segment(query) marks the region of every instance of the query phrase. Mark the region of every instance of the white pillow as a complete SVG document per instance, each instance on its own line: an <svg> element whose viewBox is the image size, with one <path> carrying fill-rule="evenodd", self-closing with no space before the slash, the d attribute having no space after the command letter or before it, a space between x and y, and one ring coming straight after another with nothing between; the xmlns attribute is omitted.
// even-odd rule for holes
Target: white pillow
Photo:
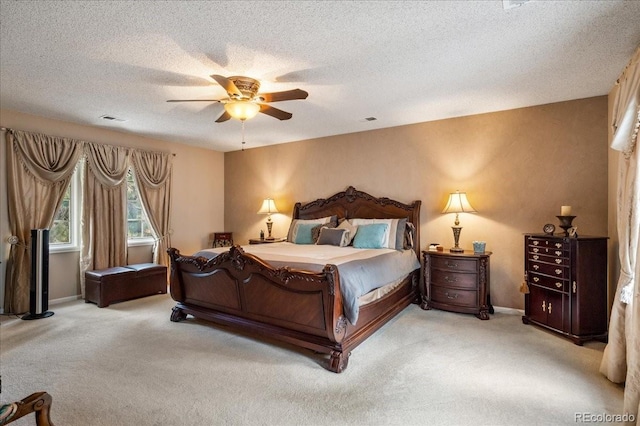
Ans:
<svg viewBox="0 0 640 426"><path fill-rule="evenodd" d="M287 242L295 242L298 229L298 224L304 223L309 224L325 224L331 221L332 216L315 219L306 220L302 219L293 219L290 226L287 236Z"/></svg>
<svg viewBox="0 0 640 426"><path fill-rule="evenodd" d="M398 226L400 219L364 219L356 218L350 220L353 225L378 224L384 223L388 225L383 239L382 246L388 248L396 249L396 244L397 232L404 232L404 230L398 230Z"/></svg>

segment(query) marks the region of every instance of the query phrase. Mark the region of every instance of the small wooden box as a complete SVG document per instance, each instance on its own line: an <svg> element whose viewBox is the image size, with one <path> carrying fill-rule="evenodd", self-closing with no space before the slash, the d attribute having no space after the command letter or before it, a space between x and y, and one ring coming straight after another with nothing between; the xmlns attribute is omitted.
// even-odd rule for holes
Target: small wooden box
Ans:
<svg viewBox="0 0 640 426"><path fill-rule="evenodd" d="M212 247L229 247L233 246L233 241L232 232L218 232L216 233L212 233L211 239L212 241Z"/></svg>

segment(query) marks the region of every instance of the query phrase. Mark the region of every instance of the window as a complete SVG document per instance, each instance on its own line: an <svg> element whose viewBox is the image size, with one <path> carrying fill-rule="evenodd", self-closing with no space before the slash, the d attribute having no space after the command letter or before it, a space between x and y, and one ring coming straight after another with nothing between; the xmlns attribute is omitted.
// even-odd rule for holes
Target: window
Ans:
<svg viewBox="0 0 640 426"><path fill-rule="evenodd" d="M80 187L81 189L80 181L82 174L82 163L80 163L73 175L67 188L64 194L62 202L57 212L49 229L49 237L50 251L54 252L67 251L74 251L79 249L80 217L80 208L81 200Z"/></svg>
<svg viewBox="0 0 640 426"><path fill-rule="evenodd" d="M70 209L71 205L71 182L65 192L62 202L50 228L49 237L49 244L69 244L71 241L71 213Z"/></svg>
<svg viewBox="0 0 640 426"><path fill-rule="evenodd" d="M81 186L80 182L83 164L80 163L65 193L60 207L54 218L50 228L49 236L50 250L54 252L74 251L79 249L80 233L80 206L82 202ZM129 245L135 245L140 244L145 245L153 242L155 236L141 202L133 171L129 170L126 177L127 191L127 228Z"/></svg>
<svg viewBox="0 0 640 426"><path fill-rule="evenodd" d="M132 170L130 169L127 174L127 217L128 239L133 241L142 243L147 242L151 239L155 238L153 231L150 225L141 202L137 186Z"/></svg>

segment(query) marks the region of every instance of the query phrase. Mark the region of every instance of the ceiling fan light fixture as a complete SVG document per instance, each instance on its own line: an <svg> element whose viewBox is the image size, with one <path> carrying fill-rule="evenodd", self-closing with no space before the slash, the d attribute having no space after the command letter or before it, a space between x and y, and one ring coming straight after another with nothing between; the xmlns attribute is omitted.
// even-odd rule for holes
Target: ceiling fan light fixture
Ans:
<svg viewBox="0 0 640 426"><path fill-rule="evenodd" d="M255 117L260 110L260 106L256 103L246 100L232 100L224 104L224 107L227 113L232 117L242 121Z"/></svg>

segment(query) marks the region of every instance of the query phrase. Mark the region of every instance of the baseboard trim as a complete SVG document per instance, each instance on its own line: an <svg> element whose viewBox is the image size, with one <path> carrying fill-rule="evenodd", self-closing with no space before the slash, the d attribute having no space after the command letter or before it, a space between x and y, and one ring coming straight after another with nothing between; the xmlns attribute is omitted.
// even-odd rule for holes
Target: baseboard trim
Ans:
<svg viewBox="0 0 640 426"><path fill-rule="evenodd" d="M49 301L49 305L55 305L71 301L75 301L80 299L83 297L80 295L74 295L76 296L71 296L62 298L54 299Z"/></svg>
<svg viewBox="0 0 640 426"><path fill-rule="evenodd" d="M505 307L494 306L494 311L500 313L504 314L517 315L524 315L524 310L520 309Z"/></svg>

